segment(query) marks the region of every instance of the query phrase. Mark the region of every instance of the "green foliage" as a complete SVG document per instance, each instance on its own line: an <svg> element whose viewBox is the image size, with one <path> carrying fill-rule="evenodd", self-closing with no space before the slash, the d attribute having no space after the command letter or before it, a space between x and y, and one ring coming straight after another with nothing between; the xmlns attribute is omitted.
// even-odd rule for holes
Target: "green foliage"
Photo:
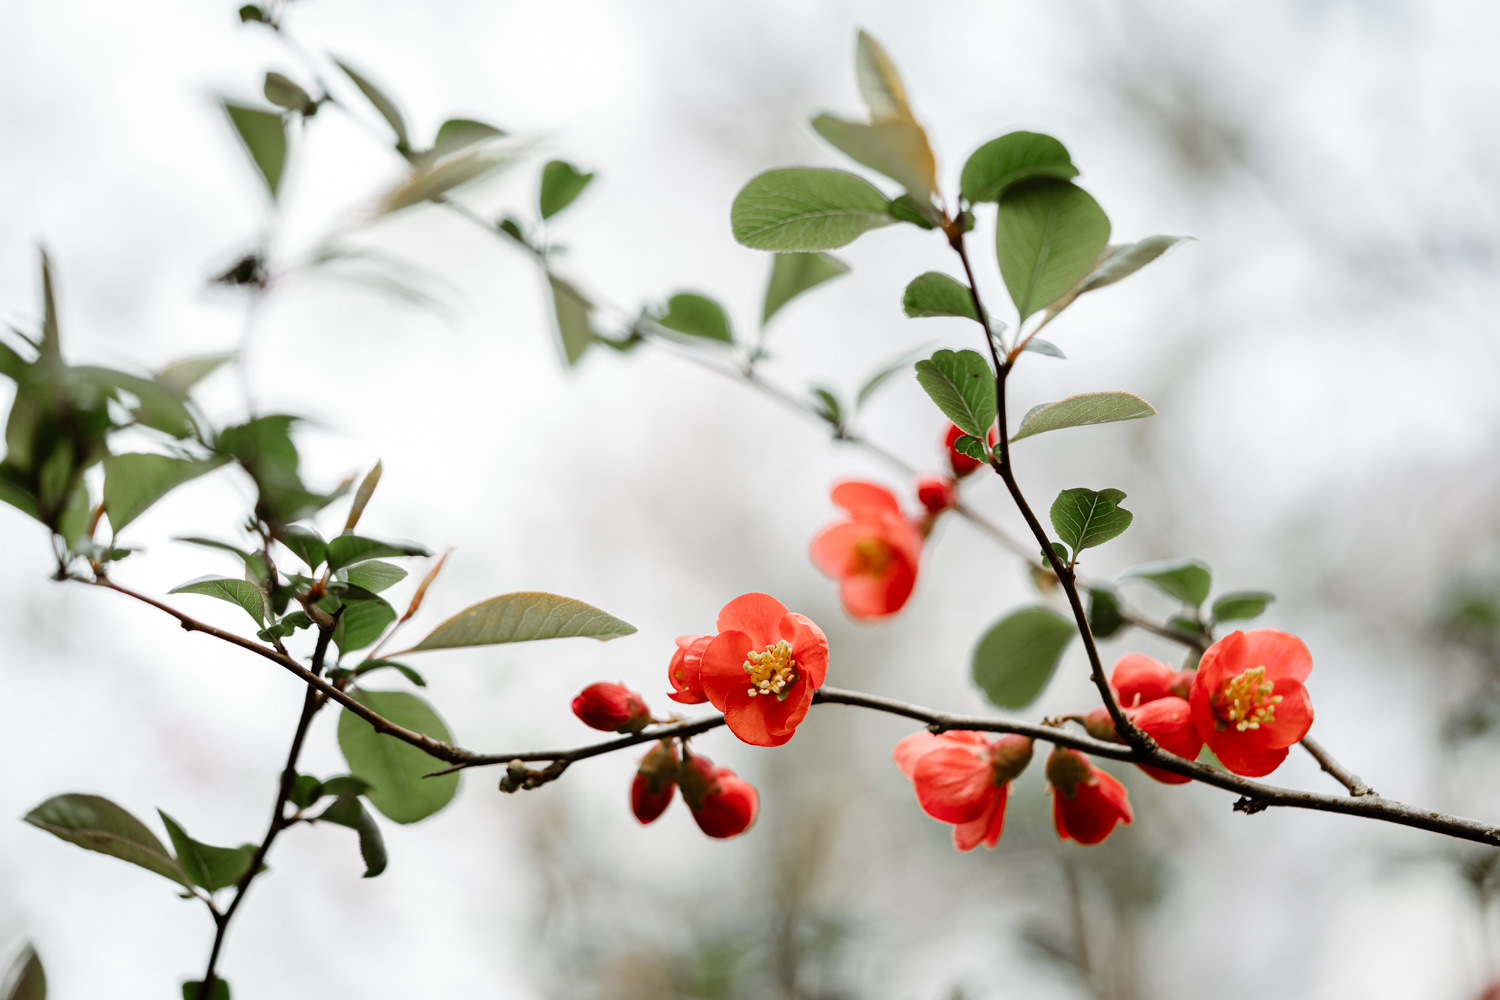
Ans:
<svg viewBox="0 0 1500 1000"><path fill-rule="evenodd" d="M1192 237L1157 235L1134 243L1113 245L1107 247L1089 276L1081 283L1079 294L1112 284L1127 277L1158 258L1168 250Z"/></svg>
<svg viewBox="0 0 1500 1000"><path fill-rule="evenodd" d="M911 281L906 288L903 297L903 308L907 316L914 318L937 317L958 317L978 321L978 314L969 288L946 274L938 272L926 272Z"/></svg>
<svg viewBox="0 0 1500 1000"><path fill-rule="evenodd" d="M350 567L341 574L344 581L372 593L378 593L398 583L408 575L406 570L387 562L371 560Z"/></svg>
<svg viewBox="0 0 1500 1000"><path fill-rule="evenodd" d="M849 273L850 267L839 259L824 253L778 253L773 256L772 270L766 289L761 322L763 326L784 306L794 298L820 284Z"/></svg>
<svg viewBox="0 0 1500 1000"><path fill-rule="evenodd" d="M353 671L354 676L361 676L375 670L385 668L393 668L399 672L409 681L419 687L426 687L427 683L424 676L420 672L405 664L386 659L378 659L361 662Z"/></svg>
<svg viewBox="0 0 1500 1000"><path fill-rule="evenodd" d="M227 363L236 359L236 355L232 353L216 354L186 358L169 364L156 374L153 381L163 388L183 398L201 381Z"/></svg>
<svg viewBox="0 0 1500 1000"><path fill-rule="evenodd" d="M265 599L262 590L254 583L241 579L206 576L181 585L170 590L170 594L185 593L209 596L237 605L251 615L258 625L266 621Z"/></svg>
<svg viewBox="0 0 1500 1000"><path fill-rule="evenodd" d="M984 440L996 418L997 405L994 373L988 361L973 350L958 351L939 350L929 359L915 363L918 382L949 419L967 434Z"/></svg>
<svg viewBox="0 0 1500 1000"><path fill-rule="evenodd" d="M995 244L1001 272L1022 321L1067 293L1089 273L1108 242L1111 227L1107 216L1088 192L1066 181L1045 178L1027 181L1008 188L1000 198Z"/></svg>
<svg viewBox="0 0 1500 1000"><path fill-rule="evenodd" d="M971 203L999 201L1008 188L1024 181L1040 178L1051 178L1065 181L1079 174L1063 144L1050 136L1033 132L1017 131L989 141L977 149L966 162L961 174L960 187L962 197Z"/></svg>
<svg viewBox="0 0 1500 1000"><path fill-rule="evenodd" d="M990 451L985 440L965 434L959 436L955 441L953 446L955 450L964 455L982 463L988 463L990 459Z"/></svg>
<svg viewBox="0 0 1500 1000"><path fill-rule="evenodd" d="M379 459L362 480L354 495L345 525L345 531L350 532L354 531L377 487L383 474L383 463Z"/></svg>
<svg viewBox="0 0 1500 1000"><path fill-rule="evenodd" d="M388 193L378 206L381 214L389 214L428 202L440 201L450 192L464 185L474 182L516 162L519 156L516 150L498 152L480 147L440 159L425 157L418 158L404 181Z"/></svg>
<svg viewBox="0 0 1500 1000"><path fill-rule="evenodd" d="M370 592L352 586L337 594L331 594L320 600L318 606L327 613L333 614L341 604L345 607L334 629L333 641L341 657L349 652L367 647L376 642L398 616L390 603Z"/></svg>
<svg viewBox="0 0 1500 1000"><path fill-rule="evenodd" d="M563 359L569 367L576 365L588 348L596 339L592 325L593 305L569 283L549 273L548 280L554 308L553 312L558 340Z"/></svg>
<svg viewBox="0 0 1500 1000"><path fill-rule="evenodd" d="M568 637L589 637L604 641L635 633L636 627L583 602L547 593L523 592L498 596L476 604L443 622L408 652L427 650L468 647Z"/></svg>
<svg viewBox="0 0 1500 1000"><path fill-rule="evenodd" d="M242 23L263 23L265 19L264 11L258 5L250 4L239 7L238 14Z"/></svg>
<svg viewBox="0 0 1500 1000"><path fill-rule="evenodd" d="M1126 626L1118 594L1112 586L1104 583L1090 583L1088 590L1089 601L1088 610L1088 620L1091 632L1096 638L1105 639L1114 635Z"/></svg>
<svg viewBox="0 0 1500 1000"><path fill-rule="evenodd" d="M174 488L214 470L227 462L227 457L217 456L204 460L185 459L154 454L129 453L105 457L103 462L105 477L103 491L104 507L116 534Z"/></svg>
<svg viewBox="0 0 1500 1000"><path fill-rule="evenodd" d="M1210 592L1212 579L1209 567L1199 559L1186 559L1161 561L1138 565L1127 570L1118 577L1119 582L1137 581L1147 583L1163 593L1195 608L1201 606Z"/></svg>
<svg viewBox="0 0 1500 1000"><path fill-rule="evenodd" d="M1012 442L1053 430L1149 417L1156 414L1155 409L1141 397L1125 392L1100 392L1076 395L1063 400L1034 406L1024 415L1016 432L1011 438Z"/></svg>
<svg viewBox="0 0 1500 1000"><path fill-rule="evenodd" d="M181 869L192 883L212 893L235 885L249 872L254 853L254 847L222 848L201 843L189 837L180 824L162 810L157 809L175 849Z"/></svg>
<svg viewBox="0 0 1500 1000"><path fill-rule="evenodd" d="M289 637L297 631L308 628L312 625L311 619L302 610L287 615L279 621L269 627L256 633L259 639L268 642Z"/></svg>
<svg viewBox="0 0 1500 1000"><path fill-rule="evenodd" d="M1274 595L1267 592L1257 591L1237 591L1223 594L1214 601L1211 610L1211 619L1216 622L1235 620L1249 620L1260 616L1275 599Z"/></svg>
<svg viewBox="0 0 1500 1000"><path fill-rule="evenodd" d="M1067 356L1058 346L1049 341L1034 337L1030 337L1025 341L1022 351L1029 351L1065 360Z"/></svg>
<svg viewBox="0 0 1500 1000"><path fill-rule="evenodd" d="M273 534L280 535L282 526L316 513L343 493L344 488L326 494L313 492L302 481L299 471L299 453L289 434L298 419L288 415L267 415L221 430L215 450L234 459L253 479L258 489L256 515L272 527Z"/></svg>
<svg viewBox="0 0 1500 1000"><path fill-rule="evenodd" d="M539 206L541 217L546 220L557 214L572 204L594 178L595 174L579 172L572 164L562 160L552 160L543 167L539 193Z"/></svg>
<svg viewBox="0 0 1500 1000"><path fill-rule="evenodd" d="M390 557L415 556L429 556L432 552L419 544L404 542L385 542L352 534L346 533L332 538L327 545L327 559L330 569L337 570L366 560Z"/></svg>
<svg viewBox="0 0 1500 1000"><path fill-rule="evenodd" d="M364 76L356 71L343 61L335 59L335 63L350 79L391 128L395 138L395 148L402 153L410 152L410 140L404 117L394 102Z"/></svg>
<svg viewBox="0 0 1500 1000"><path fill-rule="evenodd" d="M656 320L657 324L670 330L692 337L733 345L734 339L728 317L720 304L711 298L697 293L684 292L673 295L667 302L667 311Z"/></svg>
<svg viewBox="0 0 1500 1000"><path fill-rule="evenodd" d="M820 416L827 422L836 428L843 426L843 406L837 395L827 387L815 385L809 388Z"/></svg>
<svg viewBox="0 0 1500 1000"><path fill-rule="evenodd" d="M381 813L397 823L408 824L422 820L445 807L456 794L460 775L455 773L427 779L422 776L445 766L419 749L388 735L378 734L371 724L346 709L340 715L337 741L353 775L369 783L368 799ZM448 728L428 702L410 693L355 689L350 692L359 702L394 723L444 741L452 741Z"/></svg>
<svg viewBox="0 0 1500 1000"><path fill-rule="evenodd" d="M1098 492L1085 488L1075 488L1062 491L1051 506L1050 519L1061 540L1072 549L1074 562L1082 550L1100 545L1122 534L1132 523L1133 513L1118 506L1127 494L1117 489L1108 489Z"/></svg>
<svg viewBox="0 0 1500 1000"><path fill-rule="evenodd" d="M231 1000L230 986L223 978L215 976L209 1000ZM195 980L182 983L182 1000L197 1000L199 989L202 985L202 981Z"/></svg>
<svg viewBox="0 0 1500 1000"><path fill-rule="evenodd" d="M913 119L903 83L893 61L878 41L861 29L857 34L856 55L856 81L862 99L869 110L873 120Z"/></svg>
<svg viewBox="0 0 1500 1000"><path fill-rule="evenodd" d="M895 222L889 211L890 202L880 191L856 175L832 169L787 168L768 171L752 179L738 194L731 208L732 233L737 241L750 248L771 251L821 251L842 247L868 231Z"/></svg>
<svg viewBox="0 0 1500 1000"><path fill-rule="evenodd" d="M929 231L936 229L941 223L942 217L938 209L929 201L919 201L907 192L892 200L889 213L898 221L909 223Z"/></svg>
<svg viewBox="0 0 1500 1000"><path fill-rule="evenodd" d="M451 119L444 122L437 131L433 145L427 155L434 158L440 158L481 143L504 137L506 132L486 123L469 119Z"/></svg>
<svg viewBox="0 0 1500 1000"><path fill-rule="evenodd" d="M1056 669L1064 650L1075 633L1073 623L1045 605L1030 605L1011 612L988 629L975 648L972 658L972 675L975 682L992 703L1004 709L1017 710L1026 708L1040 696Z"/></svg>
<svg viewBox="0 0 1500 1000"><path fill-rule="evenodd" d="M934 160L925 132L921 126L910 120L890 120L867 124L845 120L829 114L822 114L811 120L812 128L830 144L857 162L878 172L900 184L919 201L930 198L936 186Z"/></svg>
<svg viewBox="0 0 1500 1000"><path fill-rule="evenodd" d="M267 72L263 87L263 93L267 100L278 107L306 116L314 115L318 107L305 89L283 74L276 72Z"/></svg>
<svg viewBox="0 0 1500 1000"><path fill-rule="evenodd" d="M46 1000L46 976L41 962L33 947L29 943L24 946L12 965L4 980L0 982L0 996L5 1000Z"/></svg>
<svg viewBox="0 0 1500 1000"><path fill-rule="evenodd" d="M25 822L83 848L115 857L156 873L189 888L191 884L178 862L150 830L129 812L107 799L96 795L71 793L52 797L24 816Z"/></svg>
<svg viewBox="0 0 1500 1000"><path fill-rule="evenodd" d="M355 793L338 795L335 801L316 819L354 829L358 834L360 852L366 867L364 878L371 878L380 875L387 867L388 857L382 834L377 823Z"/></svg>
<svg viewBox="0 0 1500 1000"><path fill-rule="evenodd" d="M252 162L262 178L273 200L277 199L286 162L288 147L285 122L281 113L257 108L226 100L221 103Z"/></svg>

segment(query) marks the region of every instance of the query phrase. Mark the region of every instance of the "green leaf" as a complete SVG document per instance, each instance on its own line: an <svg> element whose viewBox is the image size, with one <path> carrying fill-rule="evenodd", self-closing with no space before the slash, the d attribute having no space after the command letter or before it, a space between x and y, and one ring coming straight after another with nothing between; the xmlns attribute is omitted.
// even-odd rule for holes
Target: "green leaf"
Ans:
<svg viewBox="0 0 1500 1000"><path fill-rule="evenodd" d="M1126 493L1117 489L1108 489L1098 492L1085 488L1075 488L1062 491L1051 506L1050 519L1061 540L1070 546L1075 560L1082 550L1100 545L1122 534L1131 525L1133 513L1118 506L1119 502L1126 498Z"/></svg>
<svg viewBox="0 0 1500 1000"><path fill-rule="evenodd" d="M985 442L974 436L964 434L956 438L953 446L956 451L986 465L990 460L990 454Z"/></svg>
<svg viewBox="0 0 1500 1000"><path fill-rule="evenodd" d="M1159 235L1146 238L1136 243L1108 246L1092 273L1083 282L1079 290L1079 294L1112 284L1130 275L1158 258L1168 250L1182 242L1193 239L1192 237Z"/></svg>
<svg viewBox="0 0 1500 1000"><path fill-rule="evenodd" d="M362 480L351 503L351 507L346 519L345 532L351 532L356 528L361 517L381 479L383 472L383 463L379 459Z"/></svg>
<svg viewBox="0 0 1500 1000"><path fill-rule="evenodd" d="M260 588L253 583L240 579L205 576L171 589L168 594L185 593L209 596L238 605L260 624L265 622L264 597Z"/></svg>
<svg viewBox="0 0 1500 1000"><path fill-rule="evenodd" d="M409 136L404 118L395 104L378 88L362 75L340 60L334 59L335 64L342 70L382 116L391 128L395 136L397 150L404 152L410 148Z"/></svg>
<svg viewBox="0 0 1500 1000"><path fill-rule="evenodd" d="M289 796L289 801L299 809L306 809L320 799L324 794L322 781L311 775L299 774L294 778L293 787Z"/></svg>
<svg viewBox="0 0 1500 1000"><path fill-rule="evenodd" d="M4 980L0 982L0 996L7 1000L46 1000L46 978L42 964L33 947L28 943L22 949L14 961Z"/></svg>
<svg viewBox="0 0 1500 1000"><path fill-rule="evenodd" d="M297 611L286 616L268 628L258 632L257 637L264 641L268 642L289 637L298 630L309 628L312 624L311 620L303 611Z"/></svg>
<svg viewBox="0 0 1500 1000"><path fill-rule="evenodd" d="M396 556L429 556L432 552L419 544L406 542L386 542L346 533L335 537L328 542L327 559L330 569L337 570L349 565L366 560Z"/></svg>
<svg viewBox="0 0 1500 1000"><path fill-rule="evenodd" d="M171 363L156 374L153 381L179 396L184 396L202 380L225 364L236 359L237 355L230 353L217 354L187 358Z"/></svg>
<svg viewBox="0 0 1500 1000"><path fill-rule="evenodd" d="M344 571L344 578L350 583L372 593L378 593L398 583L408 575L406 570L392 564L381 561L373 560L354 565Z"/></svg>
<svg viewBox="0 0 1500 1000"><path fill-rule="evenodd" d="M939 350L928 360L915 363L918 382L949 419L963 431L980 439L985 438L996 417L996 399L995 376L988 361L972 349L960 351Z"/></svg>
<svg viewBox="0 0 1500 1000"><path fill-rule="evenodd" d="M333 641L342 656L352 651L364 648L374 643L398 617L394 609L387 601L367 592L352 588L344 594L327 596L319 601L319 607L332 615L341 602L346 605L334 631Z"/></svg>
<svg viewBox="0 0 1500 1000"><path fill-rule="evenodd" d="M673 295L667 302L667 312L656 320L657 324L670 330L690 336L729 344L733 344L734 340L728 319L723 309L716 301L701 294L685 292Z"/></svg>
<svg viewBox="0 0 1500 1000"><path fill-rule="evenodd" d="M889 212L889 201L879 190L854 174L831 169L789 168L767 171L752 179L738 194L730 211L734 239L750 248L771 251L822 251L844 246L865 232L895 222Z"/></svg>
<svg viewBox="0 0 1500 1000"><path fill-rule="evenodd" d="M903 309L908 317L916 318L937 317L958 317L978 321L978 314L969 288L948 275L938 272L926 272L911 281L906 288L903 298Z"/></svg>
<svg viewBox="0 0 1500 1000"><path fill-rule="evenodd" d="M224 848L204 844L190 838L180 824L162 810L157 810L168 832L178 856L179 865L192 883L212 893L234 885L248 872L255 850L248 847Z"/></svg>
<svg viewBox="0 0 1500 1000"><path fill-rule="evenodd" d="M1034 337L1030 337L1026 341L1023 350L1036 352L1044 355L1066 360L1066 354L1056 345L1049 341Z"/></svg>
<svg viewBox="0 0 1500 1000"><path fill-rule="evenodd" d="M414 823L447 806L457 792L459 773L430 778L422 776L446 765L416 748L389 735L377 734L370 723L346 710L339 715L338 742L353 775L371 784L366 797L381 813L399 824ZM428 702L410 693L355 689L350 692L359 702L394 723L443 741L451 741L451 733Z"/></svg>
<svg viewBox="0 0 1500 1000"><path fill-rule="evenodd" d="M204 460L181 459L158 454L128 453L106 457L103 462L104 472L103 503L114 531L117 535L123 528L174 488L225 465L228 459L220 455Z"/></svg>
<svg viewBox="0 0 1500 1000"><path fill-rule="evenodd" d="M929 231L936 229L941 223L941 214L930 200L924 201L916 199L909 193L904 193L892 200L889 211L892 217L898 221L915 225L922 229Z"/></svg>
<svg viewBox="0 0 1500 1000"><path fill-rule="evenodd" d="M362 795L367 793L372 786L366 781L352 775L338 775L330 778L323 782L323 790L325 795L341 796L346 795Z"/></svg>
<svg viewBox="0 0 1500 1000"><path fill-rule="evenodd" d="M1198 607L1206 600L1211 588L1211 571L1206 564L1196 559L1182 559L1161 561L1144 564L1128 569L1117 578L1120 582L1135 581L1147 583L1171 597L1193 607Z"/></svg>
<svg viewBox="0 0 1500 1000"><path fill-rule="evenodd" d="M822 114L811 120L812 127L825 140L852 159L894 180L919 200L930 198L936 187L935 162L926 134L921 126L910 120L889 120L867 124L845 120L829 114Z"/></svg>
<svg viewBox="0 0 1500 1000"><path fill-rule="evenodd" d="M841 426L843 421L843 407L837 395L831 390L822 386L815 385L810 387L810 391L823 419L835 427Z"/></svg>
<svg viewBox="0 0 1500 1000"><path fill-rule="evenodd" d="M253 22L260 23L265 21L264 12L259 6L252 4L240 6L238 14L242 23L248 23Z"/></svg>
<svg viewBox="0 0 1500 1000"><path fill-rule="evenodd" d="M263 87L264 97L274 105L306 116L316 112L316 105L307 91L294 81L279 72L267 72Z"/></svg>
<svg viewBox="0 0 1500 1000"><path fill-rule="evenodd" d="M232 553L240 558L244 563L247 569L258 579L264 579L268 573L262 553L243 550L235 546L210 539L194 537L176 537L175 541L193 544L218 549Z"/></svg>
<svg viewBox="0 0 1500 1000"><path fill-rule="evenodd" d="M439 625L410 651L457 648L568 637L589 637L604 641L635 633L635 627L586 603L548 593L523 592L498 596L473 605Z"/></svg>
<svg viewBox="0 0 1500 1000"><path fill-rule="evenodd" d="M765 326L778 311L795 297L823 283L849 273L851 267L839 259L824 253L779 253L774 255L771 274L767 285L761 323Z"/></svg>
<svg viewBox="0 0 1500 1000"><path fill-rule="evenodd" d="M287 140L285 123L280 112L268 111L224 100L222 105L251 159L264 181L273 199L277 198L287 156Z"/></svg>
<svg viewBox="0 0 1500 1000"><path fill-rule="evenodd" d="M379 875L387 868L388 858L382 835L377 824L356 795L341 795L316 819L355 829L358 833L361 856L366 866L365 878L371 878Z"/></svg>
<svg viewBox="0 0 1500 1000"><path fill-rule="evenodd" d="M403 182L387 193L378 206L380 214L389 214L427 202L440 200L456 188L476 181L517 161L519 155L516 150L495 150L481 147L434 162L426 160L419 160Z"/></svg>
<svg viewBox="0 0 1500 1000"><path fill-rule="evenodd" d="M1070 291L1089 273L1109 240L1110 220L1089 193L1066 181L1039 178L1012 187L1000 198L996 243L1001 272L1022 321Z"/></svg>
<svg viewBox="0 0 1500 1000"><path fill-rule="evenodd" d="M1121 630L1126 624L1124 619L1118 594L1111 585L1100 583L1091 583L1089 587L1089 596L1088 619L1091 632L1096 638L1103 639L1109 638Z"/></svg>
<svg viewBox="0 0 1500 1000"><path fill-rule="evenodd" d="M259 492L255 513L279 532L282 526L316 513L343 493L344 487L324 495L309 490L300 478L298 450L289 435L298 418L283 413L258 417L243 424L223 429L219 434L216 449L220 453L232 456L255 481Z"/></svg>
<svg viewBox="0 0 1500 1000"><path fill-rule="evenodd" d="M353 671L355 676L362 676L372 671L384 668L394 668L418 687L426 687L427 683L424 676L413 668L402 663L386 659L378 659L376 660L367 660L359 664Z"/></svg>
<svg viewBox="0 0 1500 1000"><path fill-rule="evenodd" d="M562 279L550 274L548 279L554 307L554 317L561 350L564 360L569 367L575 366L595 339L591 321L593 305L570 284Z"/></svg>
<svg viewBox="0 0 1500 1000"><path fill-rule="evenodd" d="M980 640L973 653L972 678L991 702L1001 708L1016 710L1026 708L1039 697L1054 673L1064 650L1075 633L1074 623L1044 605L1030 605L1012 612L994 624Z"/></svg>
<svg viewBox="0 0 1500 1000"><path fill-rule="evenodd" d="M24 816L26 822L85 849L116 857L161 875L186 887L192 886L178 863L149 829L126 810L107 799L95 795L71 793L52 797Z"/></svg>
<svg viewBox="0 0 1500 1000"><path fill-rule="evenodd" d="M442 124L437 131L432 148L429 152L432 157L442 157L473 145L506 136L504 131L482 122L468 119L450 119Z"/></svg>
<svg viewBox="0 0 1500 1000"><path fill-rule="evenodd" d="M543 167L539 195L540 214L543 219L548 219L567 208L584 190L594 178L595 174L581 172L568 162L561 160L552 160Z"/></svg>
<svg viewBox="0 0 1500 1000"><path fill-rule="evenodd" d="M907 370L913 363L913 359L926 352L927 348L923 347L916 350L907 352L877 369L866 379L857 392L855 406L856 411L862 408L868 400L894 376Z"/></svg>
<svg viewBox="0 0 1500 1000"><path fill-rule="evenodd" d="M1023 181L1041 178L1052 178L1066 181L1079 173L1062 143L1050 136L1018 130L990 141L971 154L962 171L960 185L961 195L971 203L998 201L1008 188Z"/></svg>
<svg viewBox="0 0 1500 1000"><path fill-rule="evenodd" d="M288 525L277 534L277 539L307 565L310 570L316 570L327 558L328 545L315 529L302 525Z"/></svg>
<svg viewBox="0 0 1500 1000"><path fill-rule="evenodd" d="M1237 591L1223 594L1214 601L1211 611L1212 620L1217 622L1233 620L1248 620L1260 616L1275 599L1272 593L1257 591Z"/></svg>
<svg viewBox="0 0 1500 1000"><path fill-rule="evenodd" d="M213 986L208 1000L231 1000L230 988L226 980L215 975ZM202 986L202 981L187 981L182 984L182 1000L197 1000L198 990Z"/></svg>
<svg viewBox="0 0 1500 1000"><path fill-rule="evenodd" d="M879 42L861 29L857 35L856 58L856 78L859 91L874 120L913 118L904 85L894 63Z"/></svg>
<svg viewBox="0 0 1500 1000"><path fill-rule="evenodd" d="M1059 429L1143 418L1155 415L1156 411L1148 402L1136 395L1125 392L1101 392L1076 395L1059 401L1036 405L1027 411L1011 441L1017 441L1030 436Z"/></svg>

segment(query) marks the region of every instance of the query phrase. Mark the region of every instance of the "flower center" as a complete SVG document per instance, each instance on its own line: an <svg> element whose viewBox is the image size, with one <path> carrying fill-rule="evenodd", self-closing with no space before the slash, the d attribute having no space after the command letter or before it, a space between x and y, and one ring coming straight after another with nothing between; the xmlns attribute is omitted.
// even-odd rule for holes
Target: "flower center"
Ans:
<svg viewBox="0 0 1500 1000"><path fill-rule="evenodd" d="M1265 666L1259 666L1245 671L1221 685L1213 700L1215 714L1239 731L1254 730L1275 721L1275 706L1283 700L1282 696L1273 695L1274 683L1265 679Z"/></svg>
<svg viewBox="0 0 1500 1000"><path fill-rule="evenodd" d="M751 685L747 692L752 698L761 695L775 696L780 700L785 698L787 690L798 678L796 661L793 657L791 648L787 640L781 640L760 652L748 651L742 668L747 672Z"/></svg>
<svg viewBox="0 0 1500 1000"><path fill-rule="evenodd" d="M891 547L879 538L865 538L854 546L851 570L851 574L880 576L894 559Z"/></svg>

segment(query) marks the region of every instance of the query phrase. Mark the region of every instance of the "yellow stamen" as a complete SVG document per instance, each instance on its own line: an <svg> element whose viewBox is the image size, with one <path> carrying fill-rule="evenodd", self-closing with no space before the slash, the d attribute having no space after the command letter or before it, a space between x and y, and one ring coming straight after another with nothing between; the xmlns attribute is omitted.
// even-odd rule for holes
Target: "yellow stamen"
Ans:
<svg viewBox="0 0 1500 1000"><path fill-rule="evenodd" d="M853 551L852 565L849 570L854 574L880 576L893 560L893 553L889 544L878 538L866 538L856 544Z"/></svg>
<svg viewBox="0 0 1500 1000"><path fill-rule="evenodd" d="M798 678L796 661L793 657L790 645L785 639L767 647L763 652L748 651L743 667L749 675L751 686L748 690L749 696L769 695L783 698L785 692Z"/></svg>
<svg viewBox="0 0 1500 1000"><path fill-rule="evenodd" d="M1247 670L1226 682L1220 687L1213 700L1215 713L1228 724L1233 724L1238 731L1254 730L1275 721L1275 706L1283 700L1282 696L1273 695L1274 683L1264 679L1266 667L1259 666Z"/></svg>

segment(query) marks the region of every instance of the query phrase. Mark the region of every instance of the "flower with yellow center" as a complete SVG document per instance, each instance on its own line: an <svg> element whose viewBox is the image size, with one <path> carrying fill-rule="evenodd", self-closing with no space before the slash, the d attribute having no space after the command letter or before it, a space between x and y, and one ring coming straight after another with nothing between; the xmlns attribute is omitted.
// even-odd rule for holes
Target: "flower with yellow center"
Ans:
<svg viewBox="0 0 1500 1000"><path fill-rule="evenodd" d="M1218 716L1241 732L1258 729L1264 724L1275 722L1275 706L1282 702L1282 696L1274 695L1274 682L1265 680L1266 668L1262 665L1244 671L1221 686L1214 699L1214 708Z"/></svg>
<svg viewBox="0 0 1500 1000"><path fill-rule="evenodd" d="M785 640L781 640L760 652L752 651L747 652L743 667L751 682L747 692L749 696L771 695L782 701L787 696L787 690L798 678L796 661L792 654L791 645Z"/></svg>

